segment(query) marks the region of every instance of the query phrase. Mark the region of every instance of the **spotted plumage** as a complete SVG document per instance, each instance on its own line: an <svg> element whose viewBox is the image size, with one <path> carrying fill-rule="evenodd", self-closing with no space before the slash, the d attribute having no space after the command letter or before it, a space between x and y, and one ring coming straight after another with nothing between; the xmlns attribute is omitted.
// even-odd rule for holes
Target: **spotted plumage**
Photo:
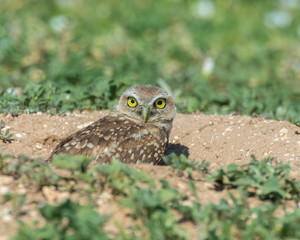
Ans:
<svg viewBox="0 0 300 240"><path fill-rule="evenodd" d="M83 155L92 157L94 161L104 163L109 163L111 158L115 158L125 163L146 163L157 164L163 156L166 147L168 143L169 136L176 110L173 98L166 92L160 88L147 85L148 86L134 86L123 93L116 108L109 114L81 130L67 137L60 142L53 151L49 158L49 161L55 154L64 153L68 153L72 155Z"/></svg>

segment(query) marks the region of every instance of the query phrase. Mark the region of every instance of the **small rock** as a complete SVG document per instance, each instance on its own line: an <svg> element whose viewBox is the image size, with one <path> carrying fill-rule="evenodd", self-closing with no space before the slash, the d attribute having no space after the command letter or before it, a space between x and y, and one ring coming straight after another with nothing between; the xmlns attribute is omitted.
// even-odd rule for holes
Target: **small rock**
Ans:
<svg viewBox="0 0 300 240"><path fill-rule="evenodd" d="M204 183L205 187L211 189L209 188L214 188L214 184L209 182L206 182Z"/></svg>
<svg viewBox="0 0 300 240"><path fill-rule="evenodd" d="M27 189L25 188L23 184L20 184L17 189L17 193L20 194L26 194L27 193Z"/></svg>
<svg viewBox="0 0 300 240"><path fill-rule="evenodd" d="M282 134L287 134L288 133L288 129L284 128L282 128L279 132Z"/></svg>
<svg viewBox="0 0 300 240"><path fill-rule="evenodd" d="M53 203L55 200L57 196L57 191L56 191L54 186L44 186L42 189L42 191L47 200L51 203Z"/></svg>
<svg viewBox="0 0 300 240"><path fill-rule="evenodd" d="M16 136L14 137L21 138L22 138L22 134L18 133L14 135Z"/></svg>
<svg viewBox="0 0 300 240"><path fill-rule="evenodd" d="M48 201L51 204L59 202L58 203L65 201L68 197L69 199L70 193L66 192L60 192L56 190L54 186L44 186L42 190L42 191L44 195Z"/></svg>
<svg viewBox="0 0 300 240"><path fill-rule="evenodd" d="M13 217L11 213L12 213L11 209L9 208L6 208L2 209L2 210L0 214L2 218L3 221L5 222L9 222L13 221Z"/></svg>
<svg viewBox="0 0 300 240"><path fill-rule="evenodd" d="M188 199L189 200L184 200L182 203L183 206L187 206L192 207L193 205L193 201L192 201Z"/></svg>
<svg viewBox="0 0 300 240"><path fill-rule="evenodd" d="M57 202L60 203L65 201L70 197L70 193L68 192L59 192L58 196L57 197Z"/></svg>
<svg viewBox="0 0 300 240"><path fill-rule="evenodd" d="M0 195L4 195L8 193L9 192L9 188L6 186L0 186Z"/></svg>
<svg viewBox="0 0 300 240"><path fill-rule="evenodd" d="M106 191L105 191L101 194L100 195L97 201L97 204L100 206L105 203L109 201L109 200L113 198L111 193L110 193Z"/></svg>
<svg viewBox="0 0 300 240"><path fill-rule="evenodd" d="M11 176L6 176L2 175L1 177L0 175L0 185L6 185L11 183L12 181L13 183L13 177Z"/></svg>
<svg viewBox="0 0 300 240"><path fill-rule="evenodd" d="M35 219L39 217L40 215L39 211L37 209L36 210L34 205L33 205L31 206L30 207L30 208L28 212L28 214L30 217Z"/></svg>
<svg viewBox="0 0 300 240"><path fill-rule="evenodd" d="M17 193L20 194L26 194L27 192L27 190L23 184L19 184L17 188Z"/></svg>
<svg viewBox="0 0 300 240"><path fill-rule="evenodd" d="M178 188L178 189L182 189L182 190L186 188L186 184L183 183L179 181L177 184Z"/></svg>
<svg viewBox="0 0 300 240"><path fill-rule="evenodd" d="M43 147L41 144L37 143L35 147L38 149L42 149Z"/></svg>

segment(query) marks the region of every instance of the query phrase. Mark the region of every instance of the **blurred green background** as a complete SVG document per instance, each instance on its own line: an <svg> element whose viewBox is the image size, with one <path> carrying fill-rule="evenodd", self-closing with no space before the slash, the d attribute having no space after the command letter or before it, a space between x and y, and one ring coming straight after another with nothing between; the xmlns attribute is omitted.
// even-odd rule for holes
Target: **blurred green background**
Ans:
<svg viewBox="0 0 300 240"><path fill-rule="evenodd" d="M97 109L112 108L123 91L134 84L151 84L165 88L173 94L179 112L189 113L197 111L222 114L239 113L288 120L295 123L300 121L300 0L200 0L196 1L162 0L125 0L121 1L111 0L58 0L54 1L38 0L1 0L0 13L0 111L6 113L31 112L42 111L57 113L79 109Z"/></svg>

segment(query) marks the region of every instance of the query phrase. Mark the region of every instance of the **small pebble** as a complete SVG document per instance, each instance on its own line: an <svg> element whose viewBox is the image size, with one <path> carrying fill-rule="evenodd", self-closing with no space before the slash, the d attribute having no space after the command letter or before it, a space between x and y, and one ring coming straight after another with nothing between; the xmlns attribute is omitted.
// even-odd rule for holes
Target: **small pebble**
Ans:
<svg viewBox="0 0 300 240"><path fill-rule="evenodd" d="M9 188L6 186L0 186L0 195L4 195L9 192Z"/></svg>
<svg viewBox="0 0 300 240"><path fill-rule="evenodd" d="M18 133L14 135L16 136L14 137L21 138L22 138L22 134Z"/></svg>

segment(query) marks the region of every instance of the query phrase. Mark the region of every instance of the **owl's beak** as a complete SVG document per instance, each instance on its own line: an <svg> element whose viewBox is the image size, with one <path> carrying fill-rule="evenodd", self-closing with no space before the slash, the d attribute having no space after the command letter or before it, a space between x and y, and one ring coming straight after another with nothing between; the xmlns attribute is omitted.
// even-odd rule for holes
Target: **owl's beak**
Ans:
<svg viewBox="0 0 300 240"><path fill-rule="evenodd" d="M148 110L145 106L142 111L142 115L141 113L143 119L145 123L148 121Z"/></svg>

